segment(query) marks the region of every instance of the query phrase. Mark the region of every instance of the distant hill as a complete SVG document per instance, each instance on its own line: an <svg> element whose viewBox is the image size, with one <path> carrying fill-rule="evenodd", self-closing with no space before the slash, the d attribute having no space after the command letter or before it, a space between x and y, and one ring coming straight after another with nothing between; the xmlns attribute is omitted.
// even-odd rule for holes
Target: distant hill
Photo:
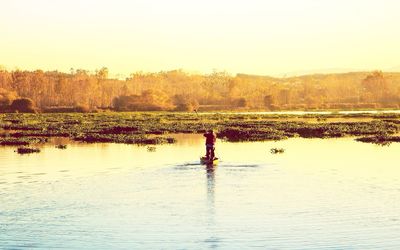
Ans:
<svg viewBox="0 0 400 250"><path fill-rule="evenodd" d="M326 79L335 79L339 81L341 80L350 79L357 81L361 81L374 71L354 71L352 72L328 73L316 73L300 75L281 77L276 77L260 75L245 74L241 73L236 75L237 77L251 79L260 79L274 81L282 82L293 81L300 81L302 82L311 80L311 79L320 81ZM399 71L394 71L382 72L389 81L390 79L395 80L400 77L400 68Z"/></svg>

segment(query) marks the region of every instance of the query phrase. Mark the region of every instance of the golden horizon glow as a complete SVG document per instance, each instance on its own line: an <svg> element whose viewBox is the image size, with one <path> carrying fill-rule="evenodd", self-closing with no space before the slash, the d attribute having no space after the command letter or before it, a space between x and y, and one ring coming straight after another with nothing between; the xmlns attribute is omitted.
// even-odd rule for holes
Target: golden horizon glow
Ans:
<svg viewBox="0 0 400 250"><path fill-rule="evenodd" d="M155 71L182 69L189 71L210 72L214 69L227 71L233 73L244 73L266 75L281 75L299 72L370 70L379 69L388 71L400 69L399 56L400 32L397 27L400 17L397 12L400 8L400 2L393 0L338 0L334 1L322 0L288 0L274 1L252 0L247 1L209 0L198 1L126 0L87 0L83 1L45 0L6 0L1 3L0 30L2 35L0 41L0 64L8 68L35 69L69 71L70 67L92 70L106 66L112 74L122 74L126 76L135 71Z"/></svg>

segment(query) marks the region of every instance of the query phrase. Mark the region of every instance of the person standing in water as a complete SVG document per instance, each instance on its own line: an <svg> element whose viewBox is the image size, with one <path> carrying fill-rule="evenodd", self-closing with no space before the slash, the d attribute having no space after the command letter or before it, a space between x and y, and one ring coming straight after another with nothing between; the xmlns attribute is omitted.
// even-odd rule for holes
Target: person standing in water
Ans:
<svg viewBox="0 0 400 250"><path fill-rule="evenodd" d="M213 160L215 156L215 148L216 136L212 129L208 131L208 132L204 134L204 137L206 137L206 144L205 142L206 148L206 158L209 160Z"/></svg>

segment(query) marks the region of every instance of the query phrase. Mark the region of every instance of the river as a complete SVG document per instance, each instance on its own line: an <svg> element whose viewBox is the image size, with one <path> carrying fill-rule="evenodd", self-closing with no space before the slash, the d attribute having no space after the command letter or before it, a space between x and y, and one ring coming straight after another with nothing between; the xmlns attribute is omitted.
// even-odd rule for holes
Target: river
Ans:
<svg viewBox="0 0 400 250"><path fill-rule="evenodd" d="M218 167L208 168L199 164L199 157L203 152L203 138L199 135L177 135L177 144L156 146L155 151L143 146L116 144L96 144L70 143L66 150L57 149L51 144L44 145L40 154L18 155L13 147L0 147L0 249L7 249L189 249L241 249L257 247L264 249L400 249L400 175L399 160L400 144L392 144L385 147L357 142L350 138L328 139L309 139L297 138L276 142L259 142L231 143L218 141L216 153L221 158ZM284 154L271 154L270 149L276 147L285 149Z"/></svg>

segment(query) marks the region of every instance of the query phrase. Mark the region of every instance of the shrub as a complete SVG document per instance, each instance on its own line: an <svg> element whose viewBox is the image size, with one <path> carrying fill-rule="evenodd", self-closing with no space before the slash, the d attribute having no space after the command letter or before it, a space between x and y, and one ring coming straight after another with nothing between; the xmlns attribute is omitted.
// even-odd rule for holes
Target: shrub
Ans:
<svg viewBox="0 0 400 250"><path fill-rule="evenodd" d="M74 112L82 113L86 113L90 111L89 107L88 107L84 105L76 105L74 108Z"/></svg>
<svg viewBox="0 0 400 250"><path fill-rule="evenodd" d="M248 105L247 100L244 98L239 98L234 101L234 105L237 107L247 107Z"/></svg>
<svg viewBox="0 0 400 250"><path fill-rule="evenodd" d="M36 111L34 107L34 104L32 100L28 98L20 98L13 101L10 106L10 110L13 112L31 113L35 113Z"/></svg>
<svg viewBox="0 0 400 250"><path fill-rule="evenodd" d="M174 108L167 94L159 90L144 90L141 95L118 96L113 99L113 106L115 110L120 111L155 111L170 110Z"/></svg>
<svg viewBox="0 0 400 250"><path fill-rule="evenodd" d="M190 111L197 110L199 106L199 104L197 100L188 96L182 95L175 95L173 99L173 102L175 106L175 111Z"/></svg>

